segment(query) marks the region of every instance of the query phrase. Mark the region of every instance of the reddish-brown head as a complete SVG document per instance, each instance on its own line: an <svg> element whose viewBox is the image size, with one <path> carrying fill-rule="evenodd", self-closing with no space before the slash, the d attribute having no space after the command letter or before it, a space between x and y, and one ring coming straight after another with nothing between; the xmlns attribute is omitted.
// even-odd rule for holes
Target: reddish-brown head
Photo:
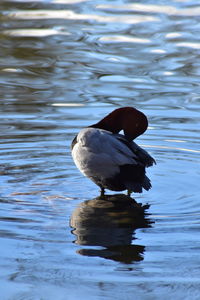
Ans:
<svg viewBox="0 0 200 300"><path fill-rule="evenodd" d="M119 133L122 129L124 132L124 134L126 138L130 141L134 139L140 135L145 132L148 126L148 122L147 118L143 113L136 109L132 107L124 107L117 109L112 112L100 121L97 123L89 127L91 127L103 129L110 131L114 133Z"/></svg>

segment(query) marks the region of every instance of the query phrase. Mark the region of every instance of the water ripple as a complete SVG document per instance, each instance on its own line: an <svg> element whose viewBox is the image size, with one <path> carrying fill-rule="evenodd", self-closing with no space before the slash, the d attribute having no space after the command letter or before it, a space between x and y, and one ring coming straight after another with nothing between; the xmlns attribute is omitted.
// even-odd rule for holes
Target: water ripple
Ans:
<svg viewBox="0 0 200 300"><path fill-rule="evenodd" d="M200 72L199 55L200 6L194 1L167 1L133 3L123 0L116 1L56 0L51 1L39 0L35 1L4 1L0 3L1 15L0 98L0 125L1 133L0 150L1 162L0 229L1 251L0 259L1 273L1 294L4 299L62 299L66 294L73 299L85 298L120 299L130 299L134 288L134 299L166 299L173 298L199 300L199 277L198 260L200 243L198 237L200 217L199 202L199 152L200 94L199 77ZM147 169L153 188L148 192L134 196L138 202L150 204L144 227L131 228L130 224L125 228L110 229L110 224L99 223L97 227L70 229L70 220L77 208L93 202L99 192L98 187L78 173L70 154L70 142L81 128L96 122L112 110L121 106L135 106L148 116L149 126L145 134L136 141L156 158L157 166ZM118 240L119 245L101 246L102 233L111 242ZM95 244L83 245L88 235ZM110 218L116 220L116 212L112 212ZM91 221L99 221L101 215Z"/></svg>

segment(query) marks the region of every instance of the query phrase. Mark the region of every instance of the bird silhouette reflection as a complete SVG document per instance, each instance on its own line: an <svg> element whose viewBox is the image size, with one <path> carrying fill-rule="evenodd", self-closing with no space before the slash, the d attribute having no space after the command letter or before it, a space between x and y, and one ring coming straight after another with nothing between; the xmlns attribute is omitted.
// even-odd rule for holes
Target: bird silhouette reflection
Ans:
<svg viewBox="0 0 200 300"><path fill-rule="evenodd" d="M70 224L73 229L72 232L76 237L75 243L84 246L98 246L103 247L103 249L91 248L83 248L77 251L79 254L89 256L97 256L125 263L130 263L134 261L139 261L143 260L143 254L145 250L144 246L132 244L132 241L135 240L134 233L137 228L144 228L151 227L151 222L146 212L150 205L145 205L143 206L130 197L123 194L117 194L115 195L107 195L102 198L100 197L81 203L74 211L71 217Z"/></svg>

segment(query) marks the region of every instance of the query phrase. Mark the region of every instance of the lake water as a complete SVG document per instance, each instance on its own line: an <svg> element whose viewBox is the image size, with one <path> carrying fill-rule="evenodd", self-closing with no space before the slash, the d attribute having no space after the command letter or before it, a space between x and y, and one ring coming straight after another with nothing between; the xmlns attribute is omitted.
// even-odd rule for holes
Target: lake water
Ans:
<svg viewBox="0 0 200 300"><path fill-rule="evenodd" d="M1 162L0 169L0 271L1 300L132 299L138 300L173 299L200 300L200 199L199 194L200 172L200 142L200 6L197 1L182 0L134 1L123 0L109 1L88 0L4 1L0 3L1 32L0 37L0 128L1 132L0 147ZM134 106L143 111L149 118L149 127L146 133L135 141L143 147L156 159L157 165L147 170L154 188L140 195L133 195L137 202L150 205L140 223L131 215L132 211L126 207L111 208L104 203L98 204L95 199L99 194L99 189L89 180L81 175L74 165L70 153L70 142L80 129L99 120L108 113L121 106Z"/></svg>

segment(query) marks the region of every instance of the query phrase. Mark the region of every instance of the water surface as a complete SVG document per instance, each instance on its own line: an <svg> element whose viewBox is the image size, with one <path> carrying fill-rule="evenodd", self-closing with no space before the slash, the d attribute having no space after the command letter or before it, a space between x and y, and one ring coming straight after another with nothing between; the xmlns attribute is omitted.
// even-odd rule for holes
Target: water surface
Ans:
<svg viewBox="0 0 200 300"><path fill-rule="evenodd" d="M196 1L113 1L59 0L39 1L0 1L1 33L0 54L0 128L1 132L0 149L1 160L0 229L1 245L0 270L1 299L59 299L137 299L199 299L200 272L199 267L200 239L199 179L200 89L199 81L200 69L199 59L200 43L200 7ZM133 197L139 202L150 205L143 222L135 223L126 208L115 210L104 208L100 215L94 199L99 195L98 187L80 174L74 165L70 153L70 142L81 128L97 121L115 108L127 105L134 106L143 111L149 118L149 130L136 141L155 157L157 165L147 171L153 186L152 190ZM73 227L73 217L80 214L83 210L83 221L78 219L77 228ZM107 228L104 223L102 214L106 214ZM98 216L100 221L95 222Z"/></svg>

